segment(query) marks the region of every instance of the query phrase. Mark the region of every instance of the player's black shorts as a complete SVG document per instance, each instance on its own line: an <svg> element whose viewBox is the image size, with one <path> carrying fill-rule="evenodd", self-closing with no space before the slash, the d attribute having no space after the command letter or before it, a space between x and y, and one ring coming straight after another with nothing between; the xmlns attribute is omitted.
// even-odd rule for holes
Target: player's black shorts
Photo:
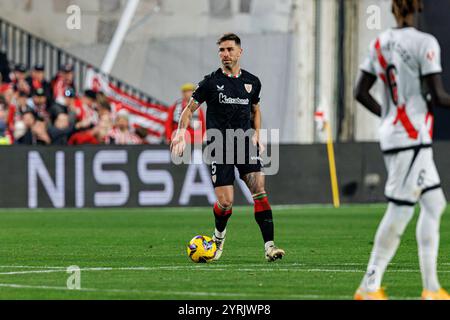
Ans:
<svg viewBox="0 0 450 320"><path fill-rule="evenodd" d="M211 164L211 176L214 188L222 186L234 185L235 177L235 166L238 170L241 180L248 173L256 172L260 172L262 167L260 160L259 159L257 164L238 164L234 165L228 164Z"/></svg>
<svg viewBox="0 0 450 320"><path fill-rule="evenodd" d="M226 155L224 151L224 160L220 162L215 161L211 161L210 167L211 173L211 177L213 184L214 188L222 186L234 185L235 177L235 166L239 172L239 176L242 180L245 175L254 172L261 172L263 165L261 159L259 155L259 150L257 149L252 150L247 147L245 150L245 157L243 157L241 153L239 156L237 150L234 155L234 160L230 162L231 161L226 161Z"/></svg>

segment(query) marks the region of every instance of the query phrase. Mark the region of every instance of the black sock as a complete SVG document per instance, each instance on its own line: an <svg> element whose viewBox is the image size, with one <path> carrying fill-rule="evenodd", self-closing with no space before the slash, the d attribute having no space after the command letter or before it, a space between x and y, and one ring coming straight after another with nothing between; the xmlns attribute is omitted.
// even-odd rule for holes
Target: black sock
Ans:
<svg viewBox="0 0 450 320"><path fill-rule="evenodd" d="M266 193L260 193L262 194L257 194L253 196L254 200L254 209L255 219L259 226L265 243L269 241L274 241L274 227L273 222L272 211Z"/></svg>
<svg viewBox="0 0 450 320"><path fill-rule="evenodd" d="M255 218L258 224L261 231L264 242L265 243L269 241L273 241L274 239L274 227L272 215L272 210L267 210L269 211L265 211L259 212L255 214Z"/></svg>

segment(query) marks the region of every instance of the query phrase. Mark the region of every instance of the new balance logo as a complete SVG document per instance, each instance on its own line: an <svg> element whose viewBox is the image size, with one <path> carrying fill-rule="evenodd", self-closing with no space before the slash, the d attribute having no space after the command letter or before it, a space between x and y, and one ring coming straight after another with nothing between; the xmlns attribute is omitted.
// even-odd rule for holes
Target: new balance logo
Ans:
<svg viewBox="0 0 450 320"><path fill-rule="evenodd" d="M216 84L217 90L218 91L224 91L224 85L221 86L217 85Z"/></svg>

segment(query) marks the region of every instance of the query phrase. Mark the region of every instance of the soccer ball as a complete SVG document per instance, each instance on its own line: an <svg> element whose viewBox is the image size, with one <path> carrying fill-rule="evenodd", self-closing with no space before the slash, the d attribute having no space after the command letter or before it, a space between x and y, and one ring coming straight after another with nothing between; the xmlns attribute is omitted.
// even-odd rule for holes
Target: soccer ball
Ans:
<svg viewBox="0 0 450 320"><path fill-rule="evenodd" d="M187 247L187 253L191 260L196 263L204 263L212 261L215 256L217 248L215 242L211 238L207 236L197 235L190 241Z"/></svg>

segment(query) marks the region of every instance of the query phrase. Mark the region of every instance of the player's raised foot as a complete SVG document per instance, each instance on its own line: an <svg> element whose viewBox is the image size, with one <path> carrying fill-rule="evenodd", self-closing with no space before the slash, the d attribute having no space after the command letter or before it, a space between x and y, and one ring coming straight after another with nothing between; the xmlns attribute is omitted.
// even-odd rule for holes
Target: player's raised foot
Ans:
<svg viewBox="0 0 450 320"><path fill-rule="evenodd" d="M423 290L421 298L423 299L421 300L450 300L450 296L448 292L442 288L437 291Z"/></svg>
<svg viewBox="0 0 450 320"><path fill-rule="evenodd" d="M282 249L278 248L275 246L271 246L266 250L265 255L266 259L268 262L272 262L276 260L281 259L285 255L285 251Z"/></svg>
<svg viewBox="0 0 450 320"><path fill-rule="evenodd" d="M216 244L216 252L214 258L211 260L217 261L215 260L219 260L223 252L224 243L225 241L225 237L223 238L219 238L214 235L213 235L212 239Z"/></svg>
<svg viewBox="0 0 450 320"><path fill-rule="evenodd" d="M356 292L354 296L354 300L388 300L388 298L386 294L385 293L383 288L377 289L379 290L372 292L362 290L364 289L359 288Z"/></svg>

